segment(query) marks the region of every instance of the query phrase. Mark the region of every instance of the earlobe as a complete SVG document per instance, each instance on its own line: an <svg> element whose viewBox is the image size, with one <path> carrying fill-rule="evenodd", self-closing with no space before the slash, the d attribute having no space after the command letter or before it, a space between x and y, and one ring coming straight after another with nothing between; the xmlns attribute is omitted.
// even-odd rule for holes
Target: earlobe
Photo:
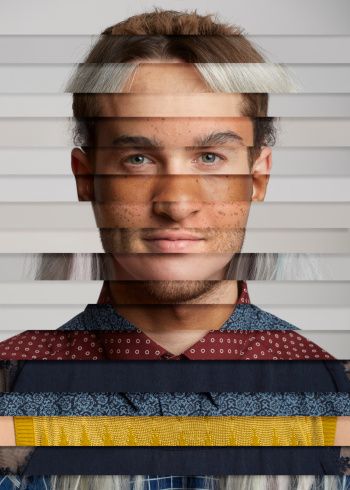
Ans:
<svg viewBox="0 0 350 490"><path fill-rule="evenodd" d="M253 185L252 201L263 201L265 197L266 193L272 165L272 152L271 148L267 147L263 147L258 157L253 164L251 172Z"/></svg>
<svg viewBox="0 0 350 490"><path fill-rule="evenodd" d="M94 201L94 183L92 167L87 154L78 148L73 148L71 155L71 168L76 180L76 184L79 201Z"/></svg>

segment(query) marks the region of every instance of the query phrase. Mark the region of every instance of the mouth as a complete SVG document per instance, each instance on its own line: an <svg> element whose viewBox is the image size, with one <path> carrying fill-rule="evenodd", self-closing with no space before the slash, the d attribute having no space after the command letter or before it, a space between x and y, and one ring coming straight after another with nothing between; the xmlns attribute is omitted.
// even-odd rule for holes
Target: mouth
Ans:
<svg viewBox="0 0 350 490"><path fill-rule="evenodd" d="M206 239L202 236L187 232L173 230L171 231L157 231L148 233L143 239L150 251L155 252L170 253L185 252L189 253L198 249L198 245L202 244Z"/></svg>

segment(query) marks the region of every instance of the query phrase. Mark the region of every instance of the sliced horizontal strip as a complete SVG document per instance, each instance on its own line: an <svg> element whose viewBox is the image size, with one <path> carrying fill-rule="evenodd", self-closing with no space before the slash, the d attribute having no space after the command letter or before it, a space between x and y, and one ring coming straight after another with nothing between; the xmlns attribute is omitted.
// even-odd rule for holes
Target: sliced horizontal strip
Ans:
<svg viewBox="0 0 350 490"><path fill-rule="evenodd" d="M349 202L350 176L280 176L271 175L269 184L267 188L266 202L292 203L297 202L311 203L320 202ZM44 202L77 202L76 184L73 176L12 176L0 177L0 202L31 202L35 203ZM197 174L184 174L171 176L176 182L176 178L190 182L195 179L204 185L208 178L213 178L213 184L209 194L208 189L204 188L203 193L202 203L233 204L239 203L241 199L237 194L236 199L233 189L228 197L213 201L216 197L215 192L220 192L224 183L230 178L232 185L242 183L249 184L250 176L242 175L227 174L220 176ZM125 174L117 175L102 175L94 177L100 185L109 185L115 187L133 184L139 186L161 183L161 179L170 178L162 174L158 176L152 175L128 175L129 182L125 182ZM123 197L123 202L119 202L119 205L132 204L145 204L145 196L133 193ZM114 198L106 197L94 202L114 203L119 200L117 192ZM174 202L178 196L174 195Z"/></svg>
<svg viewBox="0 0 350 490"><path fill-rule="evenodd" d="M20 118L0 118L0 148L6 149L10 147L21 148L25 147L49 149L71 147L73 143L72 138L73 121L68 118ZM340 147L349 147L350 118L285 118L281 119L277 147ZM349 66L349 87L350 85L350 64ZM174 147L178 146L174 140ZM252 145L248 141L246 145Z"/></svg>
<svg viewBox="0 0 350 490"><path fill-rule="evenodd" d="M67 82L74 69L74 64L67 64L35 65L31 64L12 65L2 64L0 67L0 93L5 94L47 94L64 93ZM347 93L349 89L350 75L350 64L287 64L286 66L298 82L298 90L292 90L301 93ZM242 93L265 92L272 92L267 85L259 90L255 86L245 90L237 90ZM291 90L286 91L280 90L278 92L290 94Z"/></svg>
<svg viewBox="0 0 350 490"><path fill-rule="evenodd" d="M50 35L9 35L0 37L0 63L16 64L27 63L41 64L68 63L76 63L82 60L88 50L100 37L95 35ZM248 40L256 44L267 53L270 61L285 63L350 63L350 36L342 35L270 35L245 35Z"/></svg>
<svg viewBox="0 0 350 490"><path fill-rule="evenodd" d="M280 306L293 306L297 305L308 306L350 306L350 281L248 281L248 291L253 303L265 307L269 305ZM102 287L102 281L23 281L19 282L0 282L0 305L84 305L88 303L92 304L96 303Z"/></svg>
<svg viewBox="0 0 350 490"><path fill-rule="evenodd" d="M238 326L236 331L226 332L216 331L211 334L210 339L206 339L204 335L200 341L193 341L192 347L184 351L189 355L196 356L204 360L287 360L291 361L306 360L312 361L332 359L345 360L350 358L350 329L347 323L342 331L337 325L337 330L330 330L330 323L327 330L308 331L302 323L297 325L303 332L289 332L281 330L283 326L270 326L276 330L256 331L254 326L247 322ZM144 335L137 332L114 332L112 326L106 323L105 330L101 332L96 324L96 330L75 332L67 331L63 332L56 330L60 325L56 324L56 329L52 330L28 330L14 336L14 332L7 332L7 338L0 342L0 360L6 361L37 360L83 360L101 360L105 359L129 361L134 360L164 360L170 354L163 354L162 348L153 344L151 349ZM211 328L203 323L200 329ZM192 333L196 333L196 328L192 328Z"/></svg>
<svg viewBox="0 0 350 490"><path fill-rule="evenodd" d="M243 393L228 392L224 393L126 393L15 393L0 393L0 416L7 416L118 416L153 416L158 415L178 417L183 416L325 416L350 416L350 393L279 393L273 392Z"/></svg>
<svg viewBox="0 0 350 490"><path fill-rule="evenodd" d="M350 202L286 202L252 201L250 210L247 229L279 228L284 229L292 228L297 229L315 229L350 228ZM81 230L96 229L96 223L92 207L90 202L0 202L0 230L43 230L47 229L54 230ZM105 203L100 203L98 208L107 210L113 204ZM135 222L130 228L144 227L144 222ZM115 222L106 220L106 225L113 227ZM218 206L222 204L221 200L217 202ZM119 208L115 203L113 209ZM229 225L224 227L229 230Z"/></svg>
<svg viewBox="0 0 350 490"><path fill-rule="evenodd" d="M350 95L347 93L325 94L295 94L270 94L269 99L269 108L268 115L275 117L350 117ZM71 94L12 94L0 95L0 117L31 117L36 118L45 117L52 118L72 116L72 101ZM198 115L203 117L203 104L198 107ZM167 116L171 115L168 108ZM190 96L193 100L194 94ZM215 97L218 94L211 94ZM157 112L153 112L154 117Z"/></svg>
<svg viewBox="0 0 350 490"><path fill-rule="evenodd" d="M12 390L18 392L154 392L271 392L350 392L350 384L344 370L344 365L339 361L311 361L306 360L290 362L281 360L253 361L246 360L220 361L195 361L188 362L170 361L165 362L153 361L58 361L43 361L37 360L25 362L13 383Z"/></svg>
<svg viewBox="0 0 350 490"><path fill-rule="evenodd" d="M339 475L340 447L196 447L86 447L52 447L36 448L24 471L25 475L59 474L70 475L107 475L145 474L162 475L188 475L194 473L198 475L212 474L217 475L287 475ZM6 448L10 451L17 450L21 447Z"/></svg>
<svg viewBox="0 0 350 490"><path fill-rule="evenodd" d="M277 147L273 148L273 175L277 176L288 175L314 175L337 176L342 175L346 176L350 175L350 148L344 147L340 147L328 148L324 146L313 148L301 147L303 148ZM13 147L11 148L0 148L0 175L39 175L43 176L56 175L72 176L70 164L71 154L70 148L33 148L27 147L17 148Z"/></svg>
<svg viewBox="0 0 350 490"><path fill-rule="evenodd" d="M16 445L23 446L317 446L334 445L334 438L336 421L336 417L327 417L324 422L322 417L232 417L228 416L224 417L139 417L56 417L14 417L16 440ZM34 437L31 437L31 430L33 426Z"/></svg>
<svg viewBox="0 0 350 490"><path fill-rule="evenodd" d="M328 254L347 254L350 247L350 234L348 229L335 229L325 230L321 229L305 230L286 229L262 230L252 229L247 233L242 251L246 253L279 253ZM75 231L71 230L65 231L47 230L43 231L35 230L0 230L0 253L79 253L83 254L92 253L103 253L98 230L81 230ZM112 247L107 252L121 253L121 250L117 250ZM239 252L230 248L226 253Z"/></svg>
<svg viewBox="0 0 350 490"><path fill-rule="evenodd" d="M337 359L350 357L350 348L348 344L343 342L347 337L350 330L350 306L333 306L321 305L315 306L301 305L266 305L255 302L257 306L274 315L285 320L301 329L305 335L331 352ZM20 333L24 330L54 330L67 322L84 310L86 305L59 305L37 304L25 305L18 304L14 305L0 305L0 342ZM340 334L344 331L344 335Z"/></svg>

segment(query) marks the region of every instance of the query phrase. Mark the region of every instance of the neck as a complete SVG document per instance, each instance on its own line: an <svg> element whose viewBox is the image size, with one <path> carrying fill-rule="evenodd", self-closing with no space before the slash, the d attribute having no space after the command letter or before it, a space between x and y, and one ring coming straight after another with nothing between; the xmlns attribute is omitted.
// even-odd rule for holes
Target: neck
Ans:
<svg viewBox="0 0 350 490"><path fill-rule="evenodd" d="M126 281L114 281L109 283L110 296L113 305L120 314L169 352L176 355L181 353L199 340L210 330L219 329L232 313L238 298L238 288L237 281L215 281L211 289L197 298L174 304L161 304L150 294L146 292L142 282Z"/></svg>

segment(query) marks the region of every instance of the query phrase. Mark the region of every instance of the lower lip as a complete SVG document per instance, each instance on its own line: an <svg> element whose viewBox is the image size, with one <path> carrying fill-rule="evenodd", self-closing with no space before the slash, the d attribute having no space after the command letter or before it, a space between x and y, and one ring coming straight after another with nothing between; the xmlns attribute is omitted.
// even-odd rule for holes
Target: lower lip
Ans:
<svg viewBox="0 0 350 490"><path fill-rule="evenodd" d="M205 241L201 239L191 240L174 240L158 239L156 240L146 240L147 245L151 248L151 251L156 252L168 253L181 252L189 252L195 249L200 243Z"/></svg>

